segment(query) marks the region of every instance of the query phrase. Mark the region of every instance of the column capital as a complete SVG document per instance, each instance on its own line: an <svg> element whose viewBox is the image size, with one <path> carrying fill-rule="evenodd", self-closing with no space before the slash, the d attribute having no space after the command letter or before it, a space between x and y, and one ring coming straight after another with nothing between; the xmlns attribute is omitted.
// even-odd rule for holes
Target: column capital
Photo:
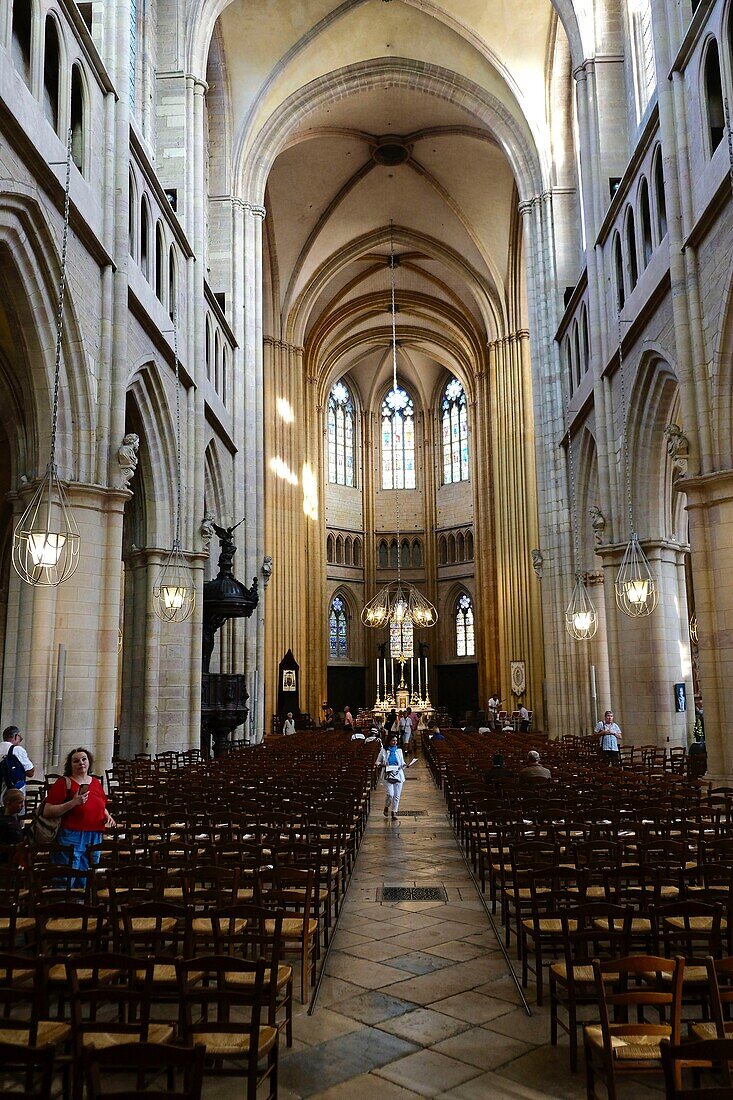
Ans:
<svg viewBox="0 0 733 1100"><path fill-rule="evenodd" d="M245 213L248 213L255 217L258 217L264 220L266 213L266 209L264 206L252 203L245 199L243 206Z"/></svg>

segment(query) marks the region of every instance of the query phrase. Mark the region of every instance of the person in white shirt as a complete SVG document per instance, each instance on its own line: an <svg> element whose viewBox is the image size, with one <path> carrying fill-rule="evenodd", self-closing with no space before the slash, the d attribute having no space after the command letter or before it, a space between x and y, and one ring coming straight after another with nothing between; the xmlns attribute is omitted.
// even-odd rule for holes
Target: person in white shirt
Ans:
<svg viewBox="0 0 733 1100"><path fill-rule="evenodd" d="M288 712L286 719L283 725L283 735L291 735L295 734L296 730L292 712Z"/></svg>
<svg viewBox="0 0 733 1100"><path fill-rule="evenodd" d="M391 809L391 821L398 821L398 812L401 794L405 778L404 770L405 762L402 750L398 746L398 737L395 733L390 735L386 746L382 748L377 759L377 765L383 765L385 769L386 800L383 812L384 816L388 817Z"/></svg>
<svg viewBox="0 0 733 1100"><path fill-rule="evenodd" d="M529 732L529 712L523 703L519 708L519 732Z"/></svg>
<svg viewBox="0 0 733 1100"><path fill-rule="evenodd" d="M498 715L501 704L498 692L494 691L488 701L488 708L489 727L493 730L497 730L501 727L498 721Z"/></svg>
<svg viewBox="0 0 733 1100"><path fill-rule="evenodd" d="M3 740L0 744L0 762L4 759L12 749L13 755L23 767L26 780L34 775L34 766L22 744L23 738L18 727L13 725L7 727L3 732ZM4 804L5 793L6 789L4 785L0 797L0 805ZM22 793L25 800L25 782L20 786L16 786Z"/></svg>
<svg viewBox="0 0 733 1100"><path fill-rule="evenodd" d="M604 715L604 720L598 723L594 732L600 737L601 756L611 764L620 766L620 742L622 738L622 731L616 722L612 711L607 710Z"/></svg>

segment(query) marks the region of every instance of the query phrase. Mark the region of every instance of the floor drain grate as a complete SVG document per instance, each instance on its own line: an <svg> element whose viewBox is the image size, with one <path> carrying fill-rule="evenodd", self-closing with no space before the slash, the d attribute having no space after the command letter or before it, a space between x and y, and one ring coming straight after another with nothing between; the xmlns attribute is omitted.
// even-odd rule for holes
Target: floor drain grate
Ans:
<svg viewBox="0 0 733 1100"><path fill-rule="evenodd" d="M420 817L426 817L429 811L423 810L407 810L405 811L398 811L398 817L411 817L415 818Z"/></svg>
<svg viewBox="0 0 733 1100"><path fill-rule="evenodd" d="M444 887L382 887L380 901L385 902L393 902L416 901L427 902L432 901L447 902L447 896Z"/></svg>

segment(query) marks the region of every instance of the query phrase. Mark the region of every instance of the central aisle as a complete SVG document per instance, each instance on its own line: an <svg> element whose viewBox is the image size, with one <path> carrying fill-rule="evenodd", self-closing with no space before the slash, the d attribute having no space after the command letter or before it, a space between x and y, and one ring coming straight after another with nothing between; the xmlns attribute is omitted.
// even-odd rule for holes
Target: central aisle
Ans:
<svg viewBox="0 0 733 1100"><path fill-rule="evenodd" d="M401 816L396 824L383 818L383 786L373 792L371 816L334 941L313 1018L301 1008L295 1022L295 1043L292 1052L281 1046L280 1098L301 1097L348 1100L378 1095L379 1100L404 1100L417 1096L502 1100L585 1097L584 1072L574 1076L569 1072L567 1044L551 1049L547 1009L535 1010L531 1020L524 1012L450 826L442 799L422 759L407 774L400 813L419 812L420 816ZM448 901L381 903L381 890L386 886L444 887Z"/></svg>

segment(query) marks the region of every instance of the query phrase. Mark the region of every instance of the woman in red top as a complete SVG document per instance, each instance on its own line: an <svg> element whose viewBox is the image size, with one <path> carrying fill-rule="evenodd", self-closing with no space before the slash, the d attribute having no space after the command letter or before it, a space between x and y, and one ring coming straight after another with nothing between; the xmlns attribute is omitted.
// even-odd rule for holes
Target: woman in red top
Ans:
<svg viewBox="0 0 733 1100"><path fill-rule="evenodd" d="M59 829L56 838L58 844L72 847L71 866L85 871L90 868L88 849L102 842L104 827L114 827L115 823L106 808L107 797L99 780L90 774L93 763L93 756L87 749L77 748L68 753L64 767L64 775L55 782L48 794L43 815L50 819L63 817L63 823ZM85 886L84 880L79 879L72 883L72 888ZM62 853L54 856L55 862L67 863ZM93 854L93 864L98 862L99 852Z"/></svg>

